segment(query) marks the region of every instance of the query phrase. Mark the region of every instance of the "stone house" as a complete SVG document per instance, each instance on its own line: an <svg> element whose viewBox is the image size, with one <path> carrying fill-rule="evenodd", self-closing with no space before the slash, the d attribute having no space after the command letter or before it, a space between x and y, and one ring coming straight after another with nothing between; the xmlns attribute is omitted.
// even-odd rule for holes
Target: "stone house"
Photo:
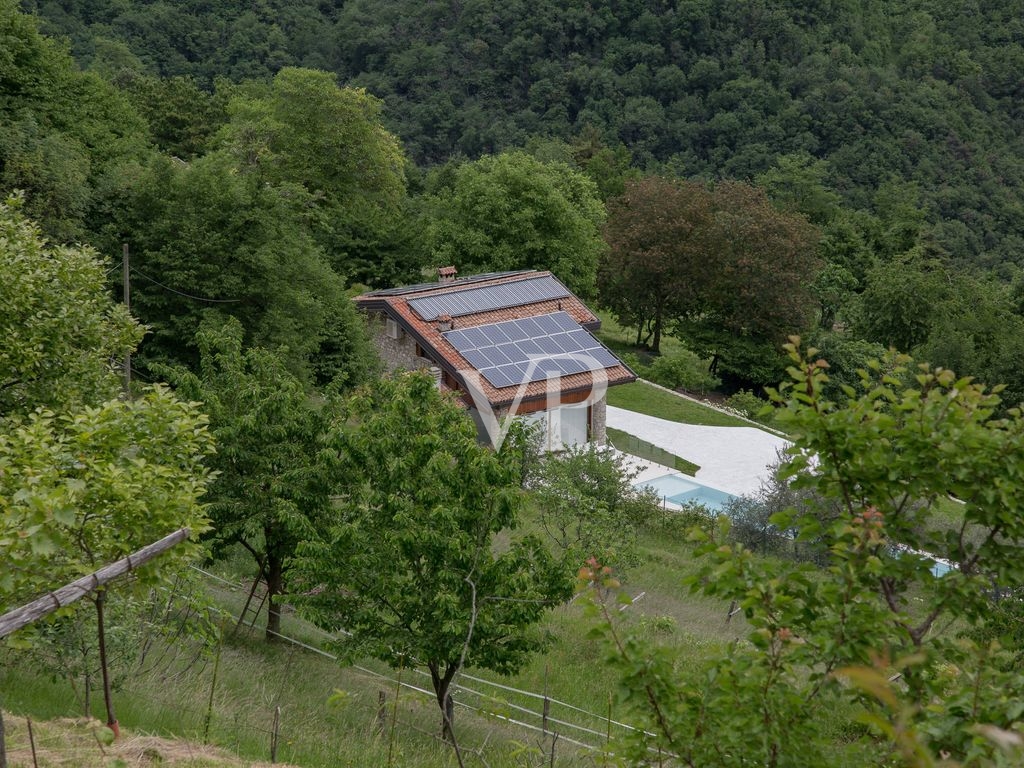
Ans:
<svg viewBox="0 0 1024 768"><path fill-rule="evenodd" d="M457 392L476 421L482 441L500 444L501 428L510 414L540 422L545 448L552 450L590 441L604 444L606 437L606 387L635 381L636 375L590 333L600 328L600 320L549 271L523 271L485 274L457 279L454 267L440 268L437 282L373 291L355 298L358 307L369 315L375 341L387 371L429 369L442 389Z"/></svg>

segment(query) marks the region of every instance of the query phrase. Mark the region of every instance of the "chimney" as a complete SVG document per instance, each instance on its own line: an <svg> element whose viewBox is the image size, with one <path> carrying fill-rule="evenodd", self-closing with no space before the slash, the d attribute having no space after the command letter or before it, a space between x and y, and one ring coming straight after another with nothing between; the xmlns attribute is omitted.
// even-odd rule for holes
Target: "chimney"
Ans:
<svg viewBox="0 0 1024 768"><path fill-rule="evenodd" d="M458 270L453 266L438 267L438 282L444 284L453 282L456 278Z"/></svg>
<svg viewBox="0 0 1024 768"><path fill-rule="evenodd" d="M434 378L436 387L440 390L442 387L442 372L440 368L436 366L430 366L429 371L430 375Z"/></svg>
<svg viewBox="0 0 1024 768"><path fill-rule="evenodd" d="M447 314L441 314L436 318L438 331L443 332L448 331L454 328L454 322L451 316Z"/></svg>

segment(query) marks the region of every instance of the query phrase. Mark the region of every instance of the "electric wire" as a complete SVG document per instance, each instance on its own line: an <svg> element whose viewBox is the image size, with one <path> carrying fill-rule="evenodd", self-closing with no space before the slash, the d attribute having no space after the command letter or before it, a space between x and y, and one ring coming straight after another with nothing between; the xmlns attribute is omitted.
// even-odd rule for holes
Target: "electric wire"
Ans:
<svg viewBox="0 0 1024 768"><path fill-rule="evenodd" d="M193 295L173 288L143 273L134 267L130 267L131 272L148 281L170 292L193 300L211 303L239 303L243 301L242 299L214 299Z"/></svg>

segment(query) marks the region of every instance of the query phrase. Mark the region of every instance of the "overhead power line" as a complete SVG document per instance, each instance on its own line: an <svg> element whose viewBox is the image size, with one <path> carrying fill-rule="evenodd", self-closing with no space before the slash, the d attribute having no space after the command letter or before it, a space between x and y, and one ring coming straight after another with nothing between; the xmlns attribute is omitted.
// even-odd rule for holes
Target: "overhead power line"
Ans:
<svg viewBox="0 0 1024 768"><path fill-rule="evenodd" d="M159 281L143 273L133 266L130 269L132 273L170 292L181 296L193 300L211 303L240 303L243 299L214 299L198 296L181 291L166 285Z"/></svg>

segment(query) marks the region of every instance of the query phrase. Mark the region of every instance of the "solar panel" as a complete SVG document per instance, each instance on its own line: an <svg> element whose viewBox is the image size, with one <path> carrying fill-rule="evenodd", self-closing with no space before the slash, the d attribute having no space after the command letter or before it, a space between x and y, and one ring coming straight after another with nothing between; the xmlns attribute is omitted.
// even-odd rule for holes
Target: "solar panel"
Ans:
<svg viewBox="0 0 1024 768"><path fill-rule="evenodd" d="M444 314L455 317L487 311L527 305L541 301L570 297L570 292L553 276L546 275L538 277L511 281L495 285L452 291L408 300L409 304L423 320L430 321Z"/></svg>
<svg viewBox="0 0 1024 768"><path fill-rule="evenodd" d="M621 364L615 356L565 312L556 312L540 316L445 332L443 336L493 387L500 388L543 380L550 375L568 375L612 367Z"/></svg>

